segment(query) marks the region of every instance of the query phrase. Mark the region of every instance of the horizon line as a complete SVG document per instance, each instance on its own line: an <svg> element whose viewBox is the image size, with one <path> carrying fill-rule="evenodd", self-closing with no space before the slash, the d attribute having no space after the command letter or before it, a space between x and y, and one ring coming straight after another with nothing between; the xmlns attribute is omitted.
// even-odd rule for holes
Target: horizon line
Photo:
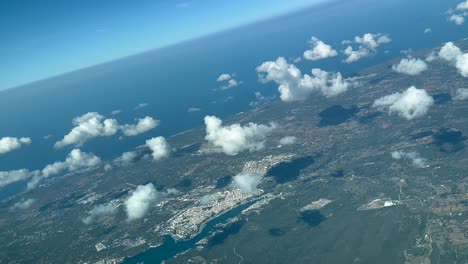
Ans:
<svg viewBox="0 0 468 264"><path fill-rule="evenodd" d="M72 74L81 71L110 64L141 55L165 49L170 48L189 43L193 41L197 41L223 34L233 31L274 20L285 18L294 14L298 14L313 9L336 4L345 0L322 0L320 2L294 9L288 12L269 16L265 18L216 31L204 34L193 38L185 39L169 44L145 50L139 52L121 56L114 59L101 62L59 73L42 78L16 85L0 89L0 93L9 91L42 82L61 77L62 76Z"/></svg>

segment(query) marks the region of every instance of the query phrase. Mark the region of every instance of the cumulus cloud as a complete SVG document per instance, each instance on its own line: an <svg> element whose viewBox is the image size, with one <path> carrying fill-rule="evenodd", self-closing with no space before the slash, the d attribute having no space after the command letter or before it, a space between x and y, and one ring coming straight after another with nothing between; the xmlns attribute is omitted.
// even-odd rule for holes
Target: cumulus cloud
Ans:
<svg viewBox="0 0 468 264"><path fill-rule="evenodd" d="M424 34L427 34L432 32L432 29L431 28L427 28L424 30Z"/></svg>
<svg viewBox="0 0 468 264"><path fill-rule="evenodd" d="M410 86L405 92L401 93L397 92L393 94L385 96L377 100L373 103L373 107L383 110L387 109L390 114L395 113L409 120L420 117L426 114L428 110L434 103L433 98L423 89L418 89L414 86Z"/></svg>
<svg viewBox="0 0 468 264"><path fill-rule="evenodd" d="M425 159L420 157L420 155L416 152L415 152L394 151L391 154L392 158L399 160L404 159L405 159L411 160L412 164L416 167L421 168L429 167L428 166Z"/></svg>
<svg viewBox="0 0 468 264"><path fill-rule="evenodd" d="M82 222L87 225L92 223L98 219L103 218L107 216L113 215L117 213L117 208L114 204L110 203L109 204L103 205L98 205L93 208L86 217L82 219Z"/></svg>
<svg viewBox="0 0 468 264"><path fill-rule="evenodd" d="M65 161L56 162L52 164L48 165L42 170L42 174L46 177L57 174L64 170L75 171L80 169L87 168L99 165L101 161L100 158L91 153L87 153L83 152L79 149L73 149L69 154L65 160Z"/></svg>
<svg viewBox="0 0 468 264"><path fill-rule="evenodd" d="M156 202L161 196L156 189L152 183L144 185L139 185L131 194L125 202L125 206L127 214L127 220L131 221L142 218L146 213L152 204Z"/></svg>
<svg viewBox="0 0 468 264"><path fill-rule="evenodd" d="M388 36L389 35L384 35L380 33L375 34L369 33L365 33L362 37L358 36L355 37L355 43L360 44L364 46L372 49L376 49L378 47L382 44L386 44L392 41L391 40Z"/></svg>
<svg viewBox="0 0 468 264"><path fill-rule="evenodd" d="M414 76L421 74L423 71L427 70L428 66L424 61L419 59L413 58L406 58L408 59L403 59L397 64L392 66L392 69L397 72L400 73L409 75Z"/></svg>
<svg viewBox="0 0 468 264"><path fill-rule="evenodd" d="M119 166L127 166L131 164L138 156L139 155L135 152L124 152L122 155L115 159L114 160L114 164L118 165ZM107 165L111 166L108 164L106 164L107 167ZM105 168L104 168L105 170L107 169ZM110 167L109 171L111 169Z"/></svg>
<svg viewBox="0 0 468 264"><path fill-rule="evenodd" d="M61 140L56 142L54 146L57 148L61 148L70 145L75 145L80 146L89 140L98 137L111 136L117 133L119 127L117 121L114 119L105 119L105 117L96 112L90 112L81 116L74 118L72 122L75 127Z"/></svg>
<svg viewBox="0 0 468 264"><path fill-rule="evenodd" d="M463 53L453 42L447 42L440 50L438 54L439 57L447 61L455 63L458 57L464 54Z"/></svg>
<svg viewBox="0 0 468 264"><path fill-rule="evenodd" d="M261 179L259 176L246 174L240 174L233 177L233 181L232 185L236 188L238 188L243 192L249 194L254 194L259 183L260 183Z"/></svg>
<svg viewBox="0 0 468 264"><path fill-rule="evenodd" d="M169 145L165 139L165 138L160 136L158 137L152 138L148 140L146 140L146 145L152 152L152 156L154 160L159 160L163 158L168 157L170 153L170 149Z"/></svg>
<svg viewBox="0 0 468 264"><path fill-rule="evenodd" d="M29 208L34 204L35 200L36 199L29 198L28 199L19 201L13 204L14 205L10 208L13 210L18 210L16 209L24 210Z"/></svg>
<svg viewBox="0 0 468 264"><path fill-rule="evenodd" d="M456 14L452 14L449 18L449 22L450 21L457 25L461 25L465 22L465 18L461 15Z"/></svg>
<svg viewBox="0 0 468 264"><path fill-rule="evenodd" d="M371 52L370 50L361 46L356 50L354 50L352 46L348 46L343 52L347 57L345 60L346 63L350 63L355 62L363 58L370 56Z"/></svg>
<svg viewBox="0 0 468 264"><path fill-rule="evenodd" d="M334 57L338 55L338 52L332 48L333 47L327 44L315 37L312 37L309 43L311 44L311 49L307 50L303 53L303 57L308 60L315 61L331 57Z"/></svg>
<svg viewBox="0 0 468 264"><path fill-rule="evenodd" d="M225 74L221 74L217 79L217 83L218 82L226 81L232 78L232 75L231 74L223 73Z"/></svg>
<svg viewBox="0 0 468 264"><path fill-rule="evenodd" d="M34 188L45 178L55 175L59 174L65 171L71 172L82 169L90 168L98 165L102 162L100 158L91 153L87 153L83 152L79 149L73 149L64 161L58 161L54 163L48 165L44 167L40 173L36 173L28 183L28 189Z"/></svg>
<svg viewBox="0 0 468 264"><path fill-rule="evenodd" d="M4 154L17 149L21 148L22 146L31 144L31 139L27 137L18 138L12 137L2 137L4 138L0 138L0 154Z"/></svg>
<svg viewBox="0 0 468 264"><path fill-rule="evenodd" d="M468 99L468 88L460 88L456 90L456 94L454 98L456 100L464 100Z"/></svg>
<svg viewBox="0 0 468 264"><path fill-rule="evenodd" d="M283 145L290 145L295 143L297 139L296 137L292 136L286 136L280 139L280 144Z"/></svg>
<svg viewBox="0 0 468 264"><path fill-rule="evenodd" d="M217 82L225 82L226 84L220 87L222 90L226 90L237 86L243 82L238 82L238 81L234 79L235 75L236 74L230 74L224 73L226 74L222 74L217 78Z"/></svg>
<svg viewBox="0 0 468 264"><path fill-rule="evenodd" d="M457 5L457 10L468 10L468 0L466 0L462 2Z"/></svg>
<svg viewBox="0 0 468 264"><path fill-rule="evenodd" d="M241 126L240 124L233 124L229 126L222 126L222 120L214 116L205 116L206 134L205 139L220 152L223 152L228 155L236 155L243 151L255 151L263 149L264 147L266 137L276 126L275 124L265 125L253 123L250 123L245 126Z"/></svg>
<svg viewBox="0 0 468 264"><path fill-rule="evenodd" d="M455 45L451 42L447 42L440 50L438 56L443 59L453 64L458 70L460 74L464 77L468 77L468 53L463 53L460 48Z"/></svg>
<svg viewBox="0 0 468 264"><path fill-rule="evenodd" d="M138 120L137 124L131 125L127 124L120 127L120 128L125 136L135 136L146 132L158 126L160 121L158 120L153 119L152 117L146 116L146 117L139 119Z"/></svg>
<svg viewBox="0 0 468 264"><path fill-rule="evenodd" d="M466 18L468 15L468 1L463 1L458 4L455 9L450 9L445 13L449 15L448 20L448 21L452 22L457 25L461 25L464 24L465 20L465 16Z"/></svg>
<svg viewBox="0 0 468 264"><path fill-rule="evenodd" d="M356 50L350 45L353 41L343 41L341 44L348 45L343 52L347 57L345 60L346 63L352 63L376 53L377 49L380 45L391 42L390 36L379 33L374 34L370 33L367 33L362 36L357 36L354 38L354 43L359 45Z"/></svg>
<svg viewBox="0 0 468 264"><path fill-rule="evenodd" d="M466 53L458 57L455 65L459 72L463 77L468 77L468 53Z"/></svg>
<svg viewBox="0 0 468 264"><path fill-rule="evenodd" d="M344 79L340 73L332 73L324 71L320 69L312 69L311 76L307 74L302 75L301 71L294 64L288 64L285 58L280 57L275 61L267 61L260 65L256 70L259 75L260 81L265 83L272 81L279 85L278 89L282 101L289 102L306 99L311 94L314 92L318 92L327 97L333 97L346 91L352 87L357 86L357 83L351 79Z"/></svg>
<svg viewBox="0 0 468 264"><path fill-rule="evenodd" d="M29 178L31 174L29 170L25 169L18 169L20 170L4 171L0 171L0 188L8 185L12 183L28 179Z"/></svg>

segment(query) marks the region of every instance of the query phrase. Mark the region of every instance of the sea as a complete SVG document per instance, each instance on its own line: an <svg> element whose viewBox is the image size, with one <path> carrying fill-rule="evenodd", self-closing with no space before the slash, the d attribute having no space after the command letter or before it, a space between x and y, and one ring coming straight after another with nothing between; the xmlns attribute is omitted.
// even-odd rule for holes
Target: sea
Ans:
<svg viewBox="0 0 468 264"><path fill-rule="evenodd" d="M265 96L277 95L277 87L274 83L265 84L259 83L255 68L263 62L282 56L290 60L301 56L309 46L308 41L314 35L339 51L345 48L341 42L369 32L389 34L393 42L379 47L376 55L351 64L343 63L343 55L320 61L301 61L295 64L306 74L314 67L329 71L338 71L348 77L365 68L402 55L406 52L434 47L448 41L456 41L466 37L468 32L466 25L458 26L448 21L446 11L455 7L460 0L339 0L320 4L291 13L165 47L6 90L0 91L0 136L30 137L33 144L0 156L0 172L25 168L31 170L42 169L45 165L64 159L73 147L54 149L53 145L72 129L72 119L88 112L98 112L107 117L115 118L121 124L135 123L135 119L149 115L161 121L160 127L139 136L120 138L120 135L96 138L80 147L84 152L91 152L108 161L143 144L145 140L155 136L168 136L203 125L203 117L210 114L225 118L252 108L249 102L256 101L254 92L260 92ZM223 91L216 79L221 73L235 73L235 79L242 82L239 86ZM0 200L25 190L25 183L17 183L0 189ZM430 33L424 34L425 28L432 28ZM120 110L120 114L110 115L114 110ZM187 111L197 107L200 111ZM144 103L146 107L136 107Z"/></svg>

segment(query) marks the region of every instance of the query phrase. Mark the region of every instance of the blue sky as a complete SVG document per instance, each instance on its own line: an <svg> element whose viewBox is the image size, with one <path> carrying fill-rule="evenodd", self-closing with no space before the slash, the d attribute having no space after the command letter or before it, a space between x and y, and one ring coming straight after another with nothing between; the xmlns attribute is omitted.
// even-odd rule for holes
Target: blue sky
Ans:
<svg viewBox="0 0 468 264"><path fill-rule="evenodd" d="M0 31L2 35L0 45L0 90L13 87L52 76L175 43L285 13L328 0L238 0L234 1L206 0L193 0L185 1L163 0L116 1L108 0L99 1L89 0L74 1L70 0L18 0L18 1L0 1Z"/></svg>

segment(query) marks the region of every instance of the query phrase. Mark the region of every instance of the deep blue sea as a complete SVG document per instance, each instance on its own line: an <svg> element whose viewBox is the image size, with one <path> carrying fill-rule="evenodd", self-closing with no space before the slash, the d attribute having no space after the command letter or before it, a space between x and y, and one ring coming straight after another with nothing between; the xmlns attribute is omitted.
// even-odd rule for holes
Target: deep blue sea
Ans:
<svg viewBox="0 0 468 264"><path fill-rule="evenodd" d="M139 136L119 140L118 136L97 138L85 144L81 149L87 152L92 152L106 160L119 156L122 152L131 150L153 136L168 136L203 124L203 117L208 114L225 117L250 109L249 103L255 99L254 92L259 91L266 95L272 95L277 93L275 84L259 84L255 68L263 62L282 56L287 58L300 56L308 47L308 40L314 35L339 50L344 49L340 41L367 33L388 33L393 40L390 44L379 47L379 53L372 58L367 58L353 64L342 63L343 55L317 62L303 61L296 65L305 73L316 67L331 71L339 71L345 74L352 74L364 68L401 55L400 50L430 48L447 41L458 40L468 36L467 26L457 26L447 21L446 11L461 0L343 0L313 7L293 13L182 43L81 70L16 88L0 92L0 136L31 137L33 141L31 145L10 153L0 156L0 171L27 168L31 170L40 169L45 165L65 158L72 147L56 150L52 145L70 131L72 118L94 110L108 117L113 110L122 110L121 114L114 116L121 124L134 123L134 119L149 115L162 121L158 128ZM226 91L213 91L221 85L216 80L221 73L236 73L236 79L242 81L242 85ZM20 185L0 189L0 198L5 197L22 189ZM134 111L134 107L141 103L148 103L147 107ZM188 107L197 107L202 111L187 113ZM431 34L422 33L427 26L433 29ZM43 137L47 135L51 135L47 140Z"/></svg>

